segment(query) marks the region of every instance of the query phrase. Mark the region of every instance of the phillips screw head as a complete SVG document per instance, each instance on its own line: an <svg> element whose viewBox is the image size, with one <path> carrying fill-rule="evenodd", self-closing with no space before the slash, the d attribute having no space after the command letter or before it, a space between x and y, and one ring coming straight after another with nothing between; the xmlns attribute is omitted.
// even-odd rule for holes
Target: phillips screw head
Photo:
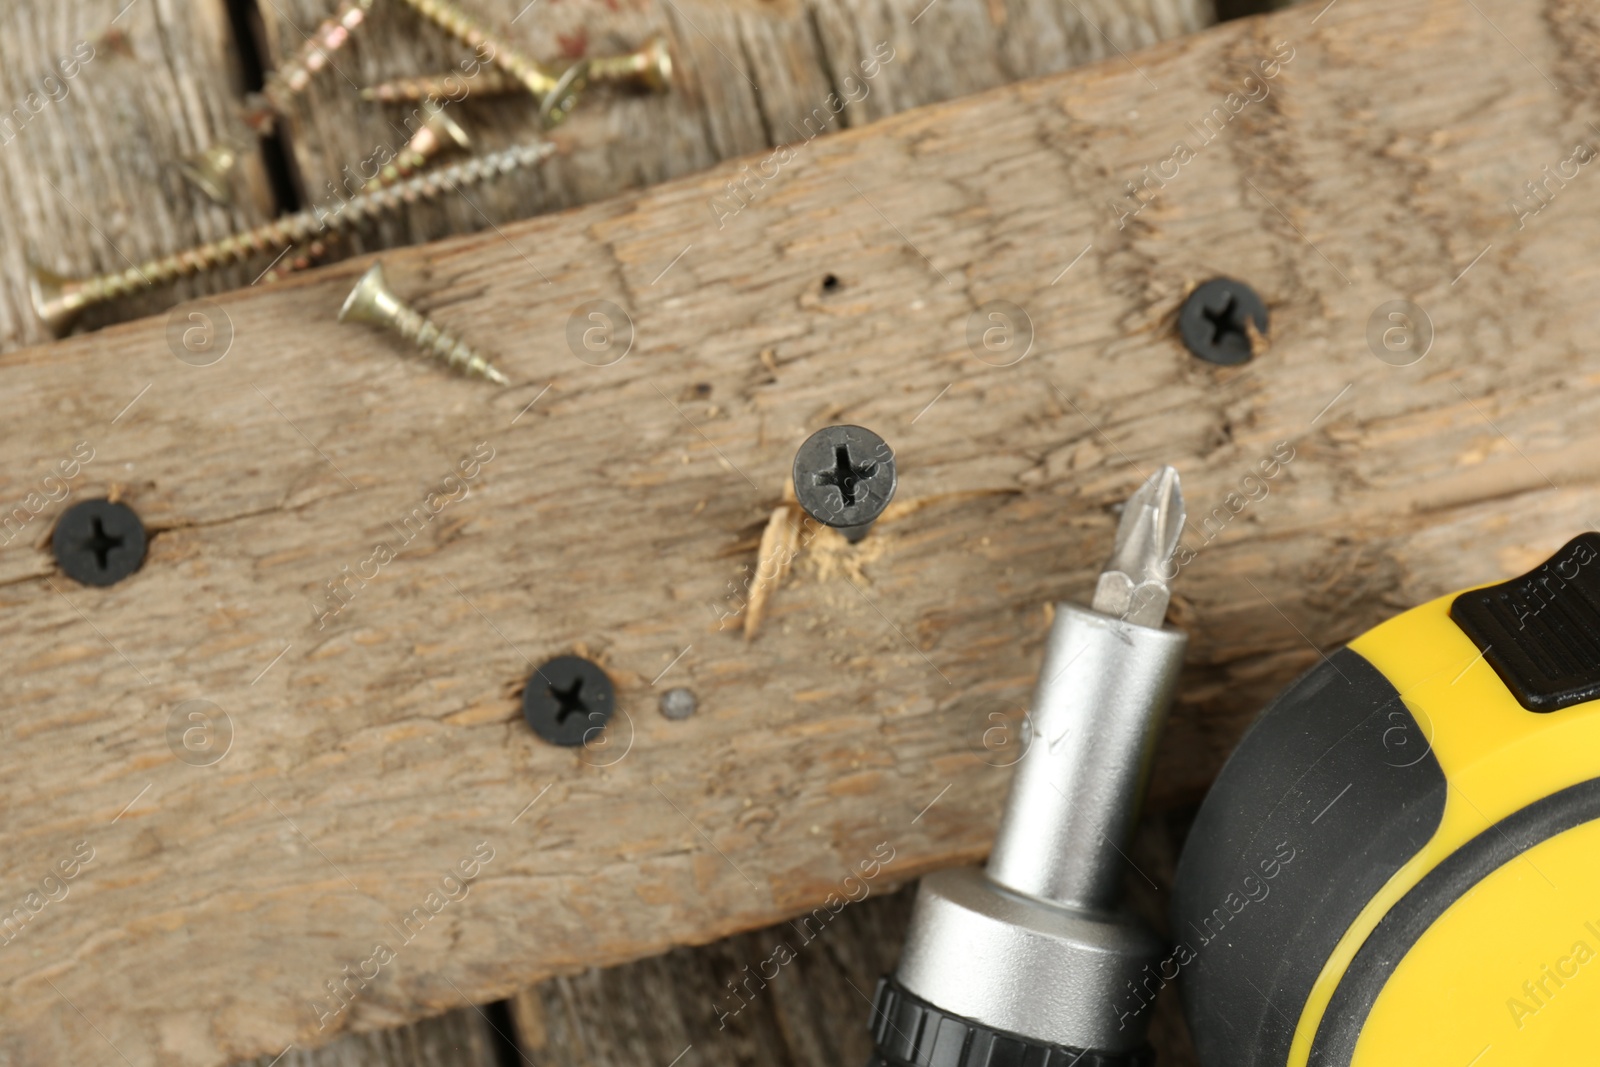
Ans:
<svg viewBox="0 0 1600 1067"><path fill-rule="evenodd" d="M530 726L542 738L552 744L573 747L585 745L594 740L605 727L615 710L615 694L612 682L603 670L590 660L574 655L562 655L549 660L537 668L528 680L523 694L524 715Z"/></svg>
<svg viewBox="0 0 1600 1067"><path fill-rule="evenodd" d="M1255 336L1266 337L1269 325L1268 311L1260 296L1247 285L1227 278L1216 278L1202 284L1191 293L1179 309L1178 330L1184 346L1198 358L1219 365L1236 365L1248 362L1255 353Z"/></svg>
<svg viewBox="0 0 1600 1067"><path fill-rule="evenodd" d="M897 484L894 452L879 435L860 426L837 425L823 428L809 437L796 453L792 473L797 501L813 519L839 530L851 542L859 541L892 500Z"/></svg>
<svg viewBox="0 0 1600 1067"><path fill-rule="evenodd" d="M127 505L105 499L85 500L66 510L57 522L52 538L52 549L58 563L67 576L85 585L110 586L139 569L145 557L147 542L146 532L137 514Z"/></svg>

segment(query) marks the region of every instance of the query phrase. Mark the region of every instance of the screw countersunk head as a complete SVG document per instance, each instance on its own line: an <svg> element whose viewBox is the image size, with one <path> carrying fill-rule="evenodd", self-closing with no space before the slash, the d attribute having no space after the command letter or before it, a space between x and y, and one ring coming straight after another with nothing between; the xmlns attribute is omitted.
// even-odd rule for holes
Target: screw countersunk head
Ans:
<svg viewBox="0 0 1600 1067"><path fill-rule="evenodd" d="M574 655L561 655L540 665L529 678L523 694L524 715L531 728L548 743L565 746L583 746L593 740L606 725L615 710L615 692L613 684L605 672L590 660Z"/></svg>
<svg viewBox="0 0 1600 1067"><path fill-rule="evenodd" d="M138 570L144 561L147 543L146 532L137 514L128 505L104 499L93 499L80 502L65 511L58 520L52 535L52 549L58 563L68 576L85 585L110 586Z"/></svg>
<svg viewBox="0 0 1600 1067"><path fill-rule="evenodd" d="M79 291L73 287L75 280L29 262L29 283L30 295L36 314L51 332L58 335L63 332L87 302Z"/></svg>
<svg viewBox="0 0 1600 1067"><path fill-rule="evenodd" d="M673 60L666 36L657 32L633 51L615 55L600 56L589 58L591 80L596 83L631 85L650 92L663 93L670 89L673 75Z"/></svg>
<svg viewBox="0 0 1600 1067"><path fill-rule="evenodd" d="M184 178L214 202L229 206L234 202L233 175L241 156L236 146L226 142L217 142L203 152L190 156L179 162L179 169Z"/></svg>
<svg viewBox="0 0 1600 1067"><path fill-rule="evenodd" d="M655 92L666 92L672 85L674 66L666 35L657 33L645 42L635 54L639 59L637 78L641 85Z"/></svg>
<svg viewBox="0 0 1600 1067"><path fill-rule="evenodd" d="M811 517L829 526L865 534L865 527L877 519L890 502L898 484L894 453L880 436L862 427L851 425L834 425L815 432L802 444L795 457L792 472L797 500Z"/></svg>
<svg viewBox="0 0 1600 1067"><path fill-rule="evenodd" d="M1250 286L1227 278L1215 278L1200 285L1189 294L1179 311L1178 328L1181 341L1193 355L1217 365L1235 365L1247 362L1255 355L1255 339L1266 335L1269 323L1266 305Z"/></svg>

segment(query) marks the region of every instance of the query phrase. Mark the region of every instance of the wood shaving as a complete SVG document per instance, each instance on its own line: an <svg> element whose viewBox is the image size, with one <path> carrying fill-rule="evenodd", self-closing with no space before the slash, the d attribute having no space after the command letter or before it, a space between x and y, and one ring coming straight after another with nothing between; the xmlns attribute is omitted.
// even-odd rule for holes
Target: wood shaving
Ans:
<svg viewBox="0 0 1600 1067"><path fill-rule="evenodd" d="M756 570L750 586L744 625L745 641L753 640L757 633L769 598L789 573L793 560L799 551L802 523L797 504L786 501L774 509L762 534Z"/></svg>
<svg viewBox="0 0 1600 1067"><path fill-rule="evenodd" d="M881 529L875 527L870 535L857 544L850 544L839 531L829 527L819 527L807 545L809 568L818 582L825 582L843 575L857 585L869 584L861 567L880 558L887 549L888 541Z"/></svg>

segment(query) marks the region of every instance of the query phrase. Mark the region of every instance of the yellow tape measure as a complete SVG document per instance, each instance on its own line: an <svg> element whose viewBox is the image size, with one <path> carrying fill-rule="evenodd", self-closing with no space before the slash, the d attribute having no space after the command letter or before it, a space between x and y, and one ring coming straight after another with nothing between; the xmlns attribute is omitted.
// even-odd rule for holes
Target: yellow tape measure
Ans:
<svg viewBox="0 0 1600 1067"><path fill-rule="evenodd" d="M1228 762L1197 816L1179 866L1173 909L1174 959L1154 976L1156 986L1177 975L1201 1060L1207 1067L1492 1067L1600 1063L1600 655L1600 534L1585 533L1527 576L1425 603L1369 631L1291 685L1262 714Z"/></svg>

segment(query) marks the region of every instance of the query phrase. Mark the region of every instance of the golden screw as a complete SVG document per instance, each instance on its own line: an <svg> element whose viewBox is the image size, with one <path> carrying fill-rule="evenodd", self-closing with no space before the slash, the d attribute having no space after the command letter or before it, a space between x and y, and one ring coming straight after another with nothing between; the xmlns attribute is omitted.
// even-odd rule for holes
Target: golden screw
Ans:
<svg viewBox="0 0 1600 1067"><path fill-rule="evenodd" d="M439 327L398 297L389 286L380 263L376 261L360 279L343 304L338 316L340 322L355 322L378 326L392 330L427 354L459 372L480 376L501 385L510 385L510 379L474 350Z"/></svg>
<svg viewBox="0 0 1600 1067"><path fill-rule="evenodd" d="M424 122L399 153L362 187L373 188L392 184L415 173L441 152L452 146L465 151L471 151L471 139L456 121L444 113L442 106L433 106ZM237 146L222 141L203 152L181 160L178 167L184 178L215 202L230 206L234 199L233 174L241 156Z"/></svg>
<svg viewBox="0 0 1600 1067"><path fill-rule="evenodd" d="M409 177L392 185L367 189L329 209L319 205L231 236L128 268L124 271L77 280L34 266L30 278L31 297L37 314L52 331L60 333L82 309L158 284L280 249L284 245L301 246L330 230L343 231L377 215L420 200L435 200L442 192L540 163L556 150L548 141L535 141Z"/></svg>
<svg viewBox="0 0 1600 1067"><path fill-rule="evenodd" d="M596 57L589 60L589 77L597 83L618 84L629 83L654 92L666 92L670 87L673 74L673 63L665 34L656 33L634 51L620 55Z"/></svg>
<svg viewBox="0 0 1600 1067"><path fill-rule="evenodd" d="M225 142L218 142L203 152L188 157L178 163L179 169L184 178L214 202L225 205L232 205L234 198L232 175L240 157L238 146Z"/></svg>
<svg viewBox="0 0 1600 1067"><path fill-rule="evenodd" d="M364 189L390 185L416 172L442 151L451 146L466 151L471 151L471 140L460 125L446 113L443 106L433 104L424 122L398 154L376 175L364 185Z"/></svg>
<svg viewBox="0 0 1600 1067"><path fill-rule="evenodd" d="M482 68L470 80L464 75L456 73L400 78L362 89L359 94L363 100L385 103L414 103L430 99L440 99L458 102L470 95L501 95L524 90L523 84L499 69Z"/></svg>
<svg viewBox="0 0 1600 1067"><path fill-rule="evenodd" d="M274 283L292 273L307 270L316 265L329 254L331 244L336 244L340 236L336 233L331 233L324 239L314 240L305 245L296 246L285 253L284 257L266 271L259 280L269 284Z"/></svg>
<svg viewBox="0 0 1600 1067"><path fill-rule="evenodd" d="M360 91L364 100L388 103L413 103L433 98L458 101L468 95L501 95L522 90L524 84L503 71L484 68L470 78L454 73L395 79ZM620 55L599 57L589 60L589 78L597 84L630 84L655 92L664 92L670 87L673 71L672 60L665 35L656 34L634 51ZM564 72L571 64L552 65L552 70Z"/></svg>
<svg viewBox="0 0 1600 1067"><path fill-rule="evenodd" d="M480 25L472 16L450 0L403 0L412 8L479 53L486 44L491 52L490 60L513 76L534 95L542 99L557 87L561 75L514 49Z"/></svg>
<svg viewBox="0 0 1600 1067"><path fill-rule="evenodd" d="M373 0L344 0L335 15L321 22L294 54L268 75L259 96L247 109L245 116L247 122L259 132L270 132L276 115L287 113L292 97L304 91L313 76L330 63L329 55L343 47L365 20Z"/></svg>

